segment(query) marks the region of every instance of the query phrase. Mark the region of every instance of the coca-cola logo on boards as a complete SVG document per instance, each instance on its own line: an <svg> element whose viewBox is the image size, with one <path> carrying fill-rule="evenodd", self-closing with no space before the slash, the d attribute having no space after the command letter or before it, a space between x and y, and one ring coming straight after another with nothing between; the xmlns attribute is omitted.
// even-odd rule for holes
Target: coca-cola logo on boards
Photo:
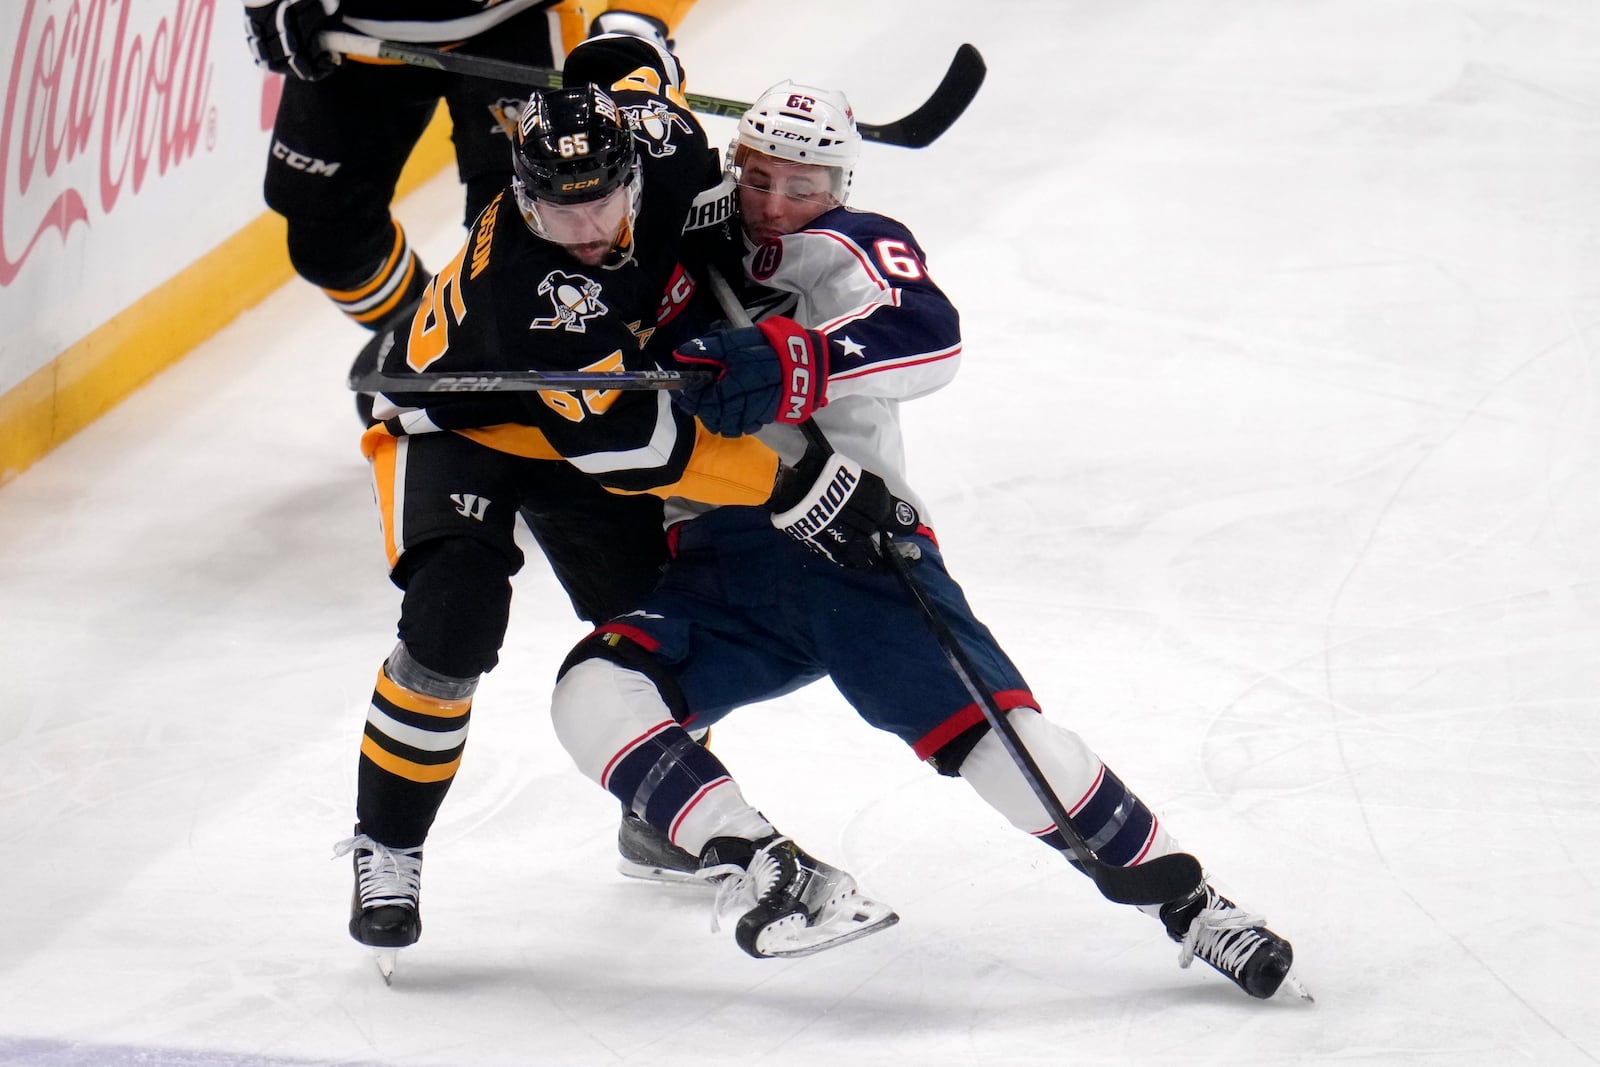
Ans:
<svg viewBox="0 0 1600 1067"><path fill-rule="evenodd" d="M202 137L214 147L216 116L208 104L212 75L209 48L216 0L21 0L20 27L6 82L4 112L0 119L0 286L10 285L40 242L52 230L64 241L74 224L90 225L90 204L97 202L100 215L112 212L124 192L137 194L154 169L159 176L196 154Z"/></svg>

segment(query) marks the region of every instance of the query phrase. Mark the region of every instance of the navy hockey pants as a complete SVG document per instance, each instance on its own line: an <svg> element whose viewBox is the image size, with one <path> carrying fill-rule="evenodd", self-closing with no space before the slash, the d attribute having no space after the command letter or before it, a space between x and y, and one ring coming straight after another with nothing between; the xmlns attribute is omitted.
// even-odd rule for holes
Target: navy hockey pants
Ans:
<svg viewBox="0 0 1600 1067"><path fill-rule="evenodd" d="M945 658L919 608L888 569L848 570L814 554L773 527L765 510L726 506L673 529L675 554L659 586L635 611L608 622L599 632L623 634L653 654L675 676L687 708L685 725L709 726L740 705L781 695L827 675L867 723L900 736L924 760L984 718ZM913 538L923 553L913 572L952 629L1002 708L1037 705L1019 672L971 610L931 539L920 535Z"/></svg>

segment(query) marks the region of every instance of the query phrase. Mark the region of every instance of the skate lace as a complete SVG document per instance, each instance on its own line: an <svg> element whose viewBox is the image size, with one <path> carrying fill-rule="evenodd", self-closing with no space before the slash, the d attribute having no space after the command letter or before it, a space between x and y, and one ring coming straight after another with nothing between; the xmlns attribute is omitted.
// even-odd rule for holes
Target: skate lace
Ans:
<svg viewBox="0 0 1600 1067"><path fill-rule="evenodd" d="M1227 973L1237 975L1254 952L1265 940L1251 928L1267 924L1264 916L1249 913L1234 907L1213 906L1203 909L1194 917L1182 939L1179 963L1181 968L1187 968L1196 956Z"/></svg>
<svg viewBox="0 0 1600 1067"><path fill-rule="evenodd" d="M364 833L338 842L334 848L334 859L356 852L358 890L363 909L389 905L417 906L420 894L420 872L422 860L422 848L392 849L375 841Z"/></svg>
<svg viewBox="0 0 1600 1067"><path fill-rule="evenodd" d="M716 883L716 895L712 906L711 931L720 931L722 919L732 912L742 915L756 906L765 895L775 887L782 870L780 862L771 855L771 850L790 839L778 838L751 859L747 868L741 869L731 864L701 870L696 876Z"/></svg>

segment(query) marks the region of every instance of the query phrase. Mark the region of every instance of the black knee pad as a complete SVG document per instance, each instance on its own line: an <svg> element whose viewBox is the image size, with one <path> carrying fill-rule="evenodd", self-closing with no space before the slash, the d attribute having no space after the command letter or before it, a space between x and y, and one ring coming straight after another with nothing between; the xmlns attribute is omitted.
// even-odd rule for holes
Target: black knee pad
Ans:
<svg viewBox="0 0 1600 1067"><path fill-rule="evenodd" d="M292 265L299 276L317 286L330 289L352 289L369 281L381 268L391 253L395 239L394 225L386 205L380 205L380 210L363 212L346 218L288 216L287 248Z"/></svg>
<svg viewBox="0 0 1600 1067"><path fill-rule="evenodd" d="M474 677L495 667L507 627L512 593L510 577L515 568L505 555L487 544L467 537L444 538L407 550L394 577L404 592L398 636L414 659L429 670L457 678Z"/></svg>
<svg viewBox="0 0 1600 1067"><path fill-rule="evenodd" d="M961 764L979 742L992 728L986 719L977 723L962 732L942 746L927 758L927 762L941 775L955 777L959 777Z"/></svg>
<svg viewBox="0 0 1600 1067"><path fill-rule="evenodd" d="M674 674L667 666L635 642L624 635L612 632L598 632L587 637L575 647L562 664L558 672L558 680L579 663L593 659L603 659L644 675L656 688L675 720L682 722L688 715L687 705Z"/></svg>

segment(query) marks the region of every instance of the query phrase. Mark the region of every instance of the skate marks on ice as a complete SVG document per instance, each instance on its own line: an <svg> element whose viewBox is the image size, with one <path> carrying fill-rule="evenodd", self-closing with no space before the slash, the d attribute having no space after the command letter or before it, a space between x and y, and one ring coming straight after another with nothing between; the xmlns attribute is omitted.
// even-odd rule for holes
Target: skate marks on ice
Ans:
<svg viewBox="0 0 1600 1067"><path fill-rule="evenodd" d="M294 1058L167 1047L99 1044L88 1042L0 1038L0 1067L182 1067L325 1067L326 1060ZM341 1067L382 1067L378 1060L341 1061Z"/></svg>

